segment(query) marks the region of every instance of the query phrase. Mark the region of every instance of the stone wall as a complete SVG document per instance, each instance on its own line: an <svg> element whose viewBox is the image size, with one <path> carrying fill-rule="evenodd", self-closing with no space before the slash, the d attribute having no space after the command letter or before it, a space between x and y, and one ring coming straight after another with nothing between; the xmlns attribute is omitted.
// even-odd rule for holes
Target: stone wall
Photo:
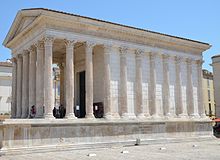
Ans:
<svg viewBox="0 0 220 160"><path fill-rule="evenodd" d="M78 149L84 146L89 145L93 146L105 144L107 146L117 144L134 144L137 138L141 139L141 143L150 143L153 141L160 142L183 139L185 140L193 138L204 138L211 137L212 133L212 129L209 121L135 121L104 121L102 120L98 121L72 120L52 120L48 121L42 120L9 120L1 122L0 129L0 154L17 152L22 150L22 153L29 151L47 150L68 149L72 147L77 146Z"/></svg>

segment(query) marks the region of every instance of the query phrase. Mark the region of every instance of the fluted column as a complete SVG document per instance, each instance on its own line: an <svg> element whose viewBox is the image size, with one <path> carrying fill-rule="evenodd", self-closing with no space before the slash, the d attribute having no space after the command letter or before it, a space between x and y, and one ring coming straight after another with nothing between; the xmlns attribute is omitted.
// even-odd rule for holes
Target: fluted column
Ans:
<svg viewBox="0 0 220 160"><path fill-rule="evenodd" d="M136 53L136 86L135 84L136 99L137 117L141 119L142 119L146 118L144 114L143 102L142 85L142 65L143 51L141 50L136 50L135 55Z"/></svg>
<svg viewBox="0 0 220 160"><path fill-rule="evenodd" d="M54 106L53 89L52 66L53 50L52 52L53 42L53 38L49 37L46 37L44 40L45 56L44 63L45 61L44 68L44 87L45 97L44 101L45 107L45 114L44 112L45 118L54 118L52 112Z"/></svg>
<svg viewBox="0 0 220 160"><path fill-rule="evenodd" d="M29 88L28 90L29 83L28 85L29 81L29 54L27 50L25 50L23 54L23 73L22 78L23 76L22 81L22 118L27 118L28 116L29 101L28 96L29 98Z"/></svg>
<svg viewBox="0 0 220 160"><path fill-rule="evenodd" d="M171 111L170 113L171 109L170 100L170 96L169 81L170 81L169 74L169 65L168 67L169 63L168 65L169 61L169 56L167 55L163 55L163 79L164 77L163 84L163 104L165 112L165 116L168 118L171 117Z"/></svg>
<svg viewBox="0 0 220 160"><path fill-rule="evenodd" d="M17 82L17 61L15 57L13 57L11 61L12 61L12 97L11 112L11 118L16 118L16 106L17 106L16 102L16 98Z"/></svg>
<svg viewBox="0 0 220 160"><path fill-rule="evenodd" d="M127 97L127 62L126 53L127 49L125 48L121 48L119 49L120 53L120 103L122 115L121 114L122 118L128 118L129 116L128 110Z"/></svg>
<svg viewBox="0 0 220 160"><path fill-rule="evenodd" d="M93 49L96 44L95 43L87 42L86 45L85 62L86 60L86 116L84 117L89 118L94 118L93 109Z"/></svg>
<svg viewBox="0 0 220 160"><path fill-rule="evenodd" d="M151 109L152 117L155 118L159 117L158 108L157 110L156 101L156 74L155 61L156 57L155 53L151 53L150 56L150 105Z"/></svg>
<svg viewBox="0 0 220 160"><path fill-rule="evenodd" d="M201 118L208 118L205 113L205 108L203 98L203 93L202 88L203 90L202 81L202 76L203 78L202 73L202 66L203 62L202 60L198 60L197 63L197 72L198 76L197 74L198 78L198 111Z"/></svg>
<svg viewBox="0 0 220 160"><path fill-rule="evenodd" d="M36 44L37 50L37 56L36 73L36 117L38 118L42 118L44 115L43 111L44 103L44 45L42 41L40 41Z"/></svg>
<svg viewBox="0 0 220 160"><path fill-rule="evenodd" d="M16 95L16 118L21 118L22 110L22 67L23 69L22 64L23 64L22 60L22 56L20 55L18 55L17 58L17 80Z"/></svg>
<svg viewBox="0 0 220 160"><path fill-rule="evenodd" d="M34 105L36 105L36 51L34 47L32 46L29 50L30 54L29 59L29 114L30 116L31 108Z"/></svg>
<svg viewBox="0 0 220 160"><path fill-rule="evenodd" d="M181 66L182 58L178 57L177 56L176 63L176 105L178 108L177 113L179 118L180 116L180 118L183 117L181 118L187 117L187 113L186 109L183 104L182 93L182 74L180 66Z"/></svg>
<svg viewBox="0 0 220 160"><path fill-rule="evenodd" d="M191 59L187 59L187 107L188 113L191 118L194 117L194 104L193 89L192 74L192 61Z"/></svg>
<svg viewBox="0 0 220 160"><path fill-rule="evenodd" d="M104 45L104 87L105 85L104 90L104 117L108 119L111 119L113 115L111 105L111 93L110 84L111 80L110 63L110 53L112 49L112 46Z"/></svg>
<svg viewBox="0 0 220 160"><path fill-rule="evenodd" d="M76 118L74 112L73 108L74 106L74 44L76 43L75 41L65 40L66 50L66 76L65 83L66 101L66 118L70 119L74 119Z"/></svg>

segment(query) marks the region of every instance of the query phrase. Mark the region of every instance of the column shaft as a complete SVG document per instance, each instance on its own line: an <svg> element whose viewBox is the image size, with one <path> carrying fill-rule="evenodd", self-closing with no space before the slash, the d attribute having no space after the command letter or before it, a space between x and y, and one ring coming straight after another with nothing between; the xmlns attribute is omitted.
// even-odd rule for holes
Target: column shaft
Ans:
<svg viewBox="0 0 220 160"><path fill-rule="evenodd" d="M110 57L111 47L113 46L106 46L108 45L104 46L104 108L105 106L104 113L104 117L108 119L111 119L113 115L111 105L111 90L110 85L111 79L110 62Z"/></svg>
<svg viewBox="0 0 220 160"><path fill-rule="evenodd" d="M32 48L34 47L30 48L29 66L29 115L31 111L31 107L35 105L36 105L36 53L34 48Z"/></svg>
<svg viewBox="0 0 220 160"><path fill-rule="evenodd" d="M92 56L93 52L93 47L96 45L92 43L88 43L87 41L86 46L85 60L86 62L86 118L94 118L93 111L93 54Z"/></svg>
<svg viewBox="0 0 220 160"><path fill-rule="evenodd" d="M156 104L156 74L155 61L156 57L155 53L151 53L150 58L150 104L152 116L155 117L155 118L159 116L158 114L158 110Z"/></svg>
<svg viewBox="0 0 220 160"><path fill-rule="evenodd" d="M170 106L171 108L170 101L170 97L169 82L169 68L168 64L169 56L167 55L163 55L163 76L164 74L163 78L164 76L163 85L163 103L165 114L165 116L169 117L171 116L170 109L171 111Z"/></svg>
<svg viewBox="0 0 220 160"><path fill-rule="evenodd" d="M65 42L66 46L66 76L65 83L66 101L66 114L67 118L71 119L76 118L74 112L73 108L74 106L74 46L75 42L73 41L66 40Z"/></svg>
<svg viewBox="0 0 220 160"><path fill-rule="evenodd" d="M12 58L12 97L11 112L11 118L16 118L16 105L17 107L16 100L16 92L17 88L16 90L17 86L17 63L16 58Z"/></svg>
<svg viewBox="0 0 220 160"><path fill-rule="evenodd" d="M36 117L41 118L44 116L44 84L44 45L41 41L36 44L37 50L37 57L36 74Z"/></svg>
<svg viewBox="0 0 220 160"><path fill-rule="evenodd" d="M188 116L189 114L192 118L194 115L194 104L193 89L192 74L192 64L191 60L188 59L187 62L187 104Z"/></svg>
<svg viewBox="0 0 220 160"><path fill-rule="evenodd" d="M136 85L135 89L136 95L136 105L137 117L141 119L145 118L143 105L143 101L142 86L142 65L143 51L141 50L136 50Z"/></svg>
<svg viewBox="0 0 220 160"><path fill-rule="evenodd" d="M187 111L183 104L182 93L183 95L182 91L183 93L182 88L182 74L183 74L181 70L181 65L183 65L182 62L183 61L182 58L177 58L176 65L176 92L177 90L176 97L176 102L178 109L178 116L181 117L187 117Z"/></svg>
<svg viewBox="0 0 220 160"><path fill-rule="evenodd" d="M122 115L121 114L122 118L126 118L129 117L128 109L127 98L127 62L126 53L127 49L125 48L120 48L120 103Z"/></svg>
<svg viewBox="0 0 220 160"><path fill-rule="evenodd" d="M23 55L23 71L22 86L22 118L27 118L28 116L29 101L28 96L29 98L29 88L28 90L29 83L28 85L29 81L29 55L28 51L24 51L26 52Z"/></svg>
<svg viewBox="0 0 220 160"><path fill-rule="evenodd" d="M44 42L45 52L45 57L44 62L45 60L44 69L44 87L45 97L44 101L45 107L45 114L44 112L45 118L54 118L52 112L54 105L53 90L53 86L52 69L52 62L53 54L52 50L53 38L47 37Z"/></svg>
<svg viewBox="0 0 220 160"><path fill-rule="evenodd" d="M16 98L16 118L21 118L22 108L22 67L23 69L22 64L22 56L20 55L18 55L17 60L17 83Z"/></svg>

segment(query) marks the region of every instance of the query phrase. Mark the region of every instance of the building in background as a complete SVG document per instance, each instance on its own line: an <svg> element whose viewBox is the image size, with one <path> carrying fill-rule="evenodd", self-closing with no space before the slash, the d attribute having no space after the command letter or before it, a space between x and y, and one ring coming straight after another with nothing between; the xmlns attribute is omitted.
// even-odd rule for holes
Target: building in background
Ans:
<svg viewBox="0 0 220 160"><path fill-rule="evenodd" d="M11 93L12 89L11 85L12 81L12 63L10 62L0 62L0 115L10 114L11 110Z"/></svg>
<svg viewBox="0 0 220 160"><path fill-rule="evenodd" d="M216 117L219 118L220 116L220 55L215 55L217 56L213 56L212 59L213 74L214 86L214 94L216 106Z"/></svg>
<svg viewBox="0 0 220 160"><path fill-rule="evenodd" d="M205 107L205 111L206 115L210 117L210 118L214 118L215 116L215 108L214 91L213 76L212 72L210 72L207 70L203 70L203 98Z"/></svg>

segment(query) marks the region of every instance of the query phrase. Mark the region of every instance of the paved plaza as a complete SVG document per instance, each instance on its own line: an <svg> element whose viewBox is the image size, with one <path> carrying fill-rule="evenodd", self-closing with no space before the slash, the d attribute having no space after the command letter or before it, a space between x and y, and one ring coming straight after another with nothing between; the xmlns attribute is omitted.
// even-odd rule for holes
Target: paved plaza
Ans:
<svg viewBox="0 0 220 160"><path fill-rule="evenodd" d="M20 160L26 159L37 160L56 160L60 159L71 160L77 159L84 160L135 160L154 160L158 159L163 160L172 160L176 159L181 160L220 160L220 142L217 138L212 140L189 142L172 143L166 144L155 144L135 146L120 147L106 148L85 149L79 150L74 150L54 152L41 153L37 153L18 155L12 155L4 156L0 157L1 160L15 160L13 159ZM121 153L124 151L126 153ZM90 154L92 156L87 156Z"/></svg>

